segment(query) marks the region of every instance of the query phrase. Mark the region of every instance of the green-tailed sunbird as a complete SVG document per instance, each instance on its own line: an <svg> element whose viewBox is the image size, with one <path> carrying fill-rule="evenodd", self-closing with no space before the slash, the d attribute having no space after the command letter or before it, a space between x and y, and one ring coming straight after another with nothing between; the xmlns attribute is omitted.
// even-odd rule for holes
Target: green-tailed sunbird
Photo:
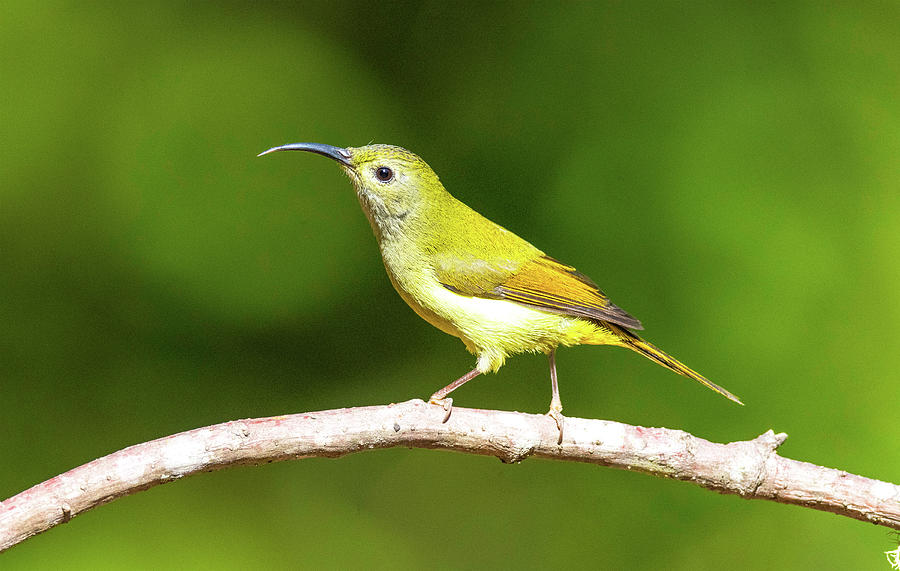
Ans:
<svg viewBox="0 0 900 571"><path fill-rule="evenodd" d="M679 374L695 380L738 404L740 399L631 332L644 329L639 321L612 303L590 278L546 254L525 240L474 211L447 192L432 169L420 157L400 147L378 144L355 148L342 148L316 143L297 143L274 147L260 154L289 150L313 152L335 160L351 180L378 241L386 271L396 291L417 314L442 331L459 338L478 359L473 370L431 395L430 402L443 406L448 418L453 403L448 394L481 373L496 372L510 355L525 352L543 352L549 356L552 393L549 414L556 422L562 439L563 418L555 364L555 349L560 345L610 345L626 347Z"/></svg>

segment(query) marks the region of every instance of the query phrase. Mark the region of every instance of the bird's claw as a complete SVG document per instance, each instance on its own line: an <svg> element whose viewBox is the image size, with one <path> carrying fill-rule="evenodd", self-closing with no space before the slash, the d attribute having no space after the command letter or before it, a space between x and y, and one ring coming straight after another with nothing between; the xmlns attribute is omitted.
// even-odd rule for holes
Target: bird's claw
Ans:
<svg viewBox="0 0 900 571"><path fill-rule="evenodd" d="M564 418L561 407L559 408L551 407L547 414L551 418L555 421L558 429L559 434L557 444L561 444L563 440L564 426Z"/></svg>
<svg viewBox="0 0 900 571"><path fill-rule="evenodd" d="M453 399L448 397L440 399L436 399L432 397L429 401L430 404L434 404L440 406L444 409L445 413L442 423L446 423L449 419L452 411L452 407Z"/></svg>

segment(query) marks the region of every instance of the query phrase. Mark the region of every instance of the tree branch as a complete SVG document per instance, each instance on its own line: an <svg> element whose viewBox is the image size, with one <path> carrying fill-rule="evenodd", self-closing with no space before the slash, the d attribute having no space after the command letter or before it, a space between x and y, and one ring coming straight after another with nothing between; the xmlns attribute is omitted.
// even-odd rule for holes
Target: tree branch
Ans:
<svg viewBox="0 0 900 571"><path fill-rule="evenodd" d="M565 440L557 446L558 429L554 420L544 415L460 408L454 408L448 423L442 423L444 409L418 400L391 405L363 407L230 422L197 429L132 446L83 465L37 485L0 503L0 552L92 508L133 493L195 473L234 466L313 457L337 457L364 450L398 446L443 449L498 457L503 462L520 462L530 456L603 465L691 482L717 492L814 508L900 530L900 486L777 456L776 449L788 436L769 431L752 440L722 444L712 443L679 430L638 427L610 421L565 418Z"/></svg>

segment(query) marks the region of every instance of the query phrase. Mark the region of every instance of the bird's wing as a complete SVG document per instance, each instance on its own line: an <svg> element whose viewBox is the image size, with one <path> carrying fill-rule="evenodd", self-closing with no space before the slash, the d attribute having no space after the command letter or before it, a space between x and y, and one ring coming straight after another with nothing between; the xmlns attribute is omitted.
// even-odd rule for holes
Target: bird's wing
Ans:
<svg viewBox="0 0 900 571"><path fill-rule="evenodd" d="M465 260L456 259L449 263L437 264L435 270L439 281L451 291L468 296L508 300L545 311L600 321L607 321L632 329L644 329L639 321L612 303L591 279L574 268L542 254L523 262L508 260L492 262L476 258Z"/></svg>

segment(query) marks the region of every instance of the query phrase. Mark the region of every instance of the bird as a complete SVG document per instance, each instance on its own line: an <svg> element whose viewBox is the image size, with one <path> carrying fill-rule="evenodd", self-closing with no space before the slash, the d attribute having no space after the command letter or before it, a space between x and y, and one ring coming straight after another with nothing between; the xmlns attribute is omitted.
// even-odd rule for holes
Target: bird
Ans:
<svg viewBox="0 0 900 571"><path fill-rule="evenodd" d="M416 154L398 146L379 144L344 148L318 143L293 143L270 148L257 156L284 151L302 151L325 156L338 164L351 181L376 238L388 277L401 298L422 318L440 330L461 339L468 351L476 356L475 368L432 394L428 402L443 407L445 423L449 418L453 401L448 395L480 374L497 371L511 355L528 352L547 354L550 363L551 401L547 415L555 421L562 444L564 420L556 370L556 351L559 346L608 345L627 348L674 372L696 381L740 405L740 399L634 333L644 328L640 321L610 301L597 284L572 266L555 259L522 238L485 217L451 195L428 164Z"/></svg>

